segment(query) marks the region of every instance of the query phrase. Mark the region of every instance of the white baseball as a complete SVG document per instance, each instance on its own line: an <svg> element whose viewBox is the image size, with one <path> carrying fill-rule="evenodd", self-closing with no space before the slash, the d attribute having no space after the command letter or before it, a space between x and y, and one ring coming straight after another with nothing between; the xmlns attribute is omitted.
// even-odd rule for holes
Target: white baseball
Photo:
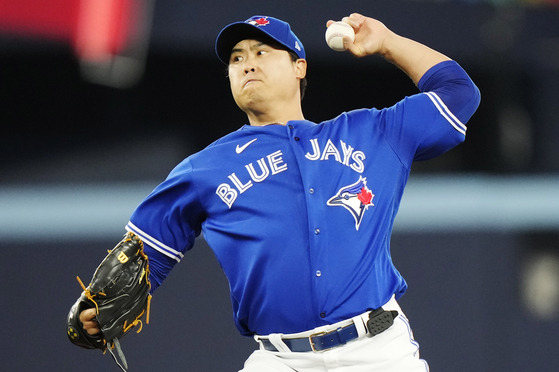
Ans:
<svg viewBox="0 0 559 372"><path fill-rule="evenodd" d="M330 48L336 51L340 51L340 52L345 50L344 46L343 41L344 36L349 38L351 43L354 41L355 35L353 28L349 24L339 21L330 25L327 29L325 34L325 38L327 43Z"/></svg>

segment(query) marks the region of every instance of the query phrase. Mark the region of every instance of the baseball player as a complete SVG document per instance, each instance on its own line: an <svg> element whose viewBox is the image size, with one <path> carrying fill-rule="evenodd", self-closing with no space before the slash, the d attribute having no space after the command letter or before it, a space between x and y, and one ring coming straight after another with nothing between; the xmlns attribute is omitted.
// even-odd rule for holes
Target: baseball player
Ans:
<svg viewBox="0 0 559 372"><path fill-rule="evenodd" d="M355 40L344 39L344 49L357 57L379 55L397 66L413 80L420 92L384 109L366 108L342 113L333 119L318 123L306 120L301 109L307 65L303 43L292 31L288 23L269 16L256 16L228 25L217 36L216 51L219 59L227 65L233 99L248 118L248 123L181 162L133 213L125 229L140 238L150 262L150 277L153 292L193 245L200 232L214 252L229 281L235 322L241 334L255 338L258 348L246 361L243 372L322 371L427 371L429 365L421 359L408 322L397 301L406 292L407 284L392 263L389 244L393 224L413 161L434 158L465 140L466 123L476 110L480 100L479 90L460 66L446 56L423 45L394 33L377 20L355 13L341 20L354 28ZM90 335L99 332L92 308L79 314L84 328Z"/></svg>

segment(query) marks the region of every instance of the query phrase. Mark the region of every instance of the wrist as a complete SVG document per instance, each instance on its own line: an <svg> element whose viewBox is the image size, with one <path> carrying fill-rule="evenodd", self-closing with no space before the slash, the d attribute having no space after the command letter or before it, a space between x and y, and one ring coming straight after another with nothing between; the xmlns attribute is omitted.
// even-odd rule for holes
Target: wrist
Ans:
<svg viewBox="0 0 559 372"><path fill-rule="evenodd" d="M383 39L380 44L378 54L388 61L394 63L398 57L404 41L403 37L387 29L386 33Z"/></svg>

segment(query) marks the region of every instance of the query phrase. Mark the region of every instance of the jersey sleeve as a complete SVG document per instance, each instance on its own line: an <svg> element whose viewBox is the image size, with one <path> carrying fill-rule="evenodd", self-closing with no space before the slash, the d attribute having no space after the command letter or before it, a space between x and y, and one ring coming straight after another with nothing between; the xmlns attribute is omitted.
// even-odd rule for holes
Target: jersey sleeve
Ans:
<svg viewBox="0 0 559 372"><path fill-rule="evenodd" d="M194 244L196 237L200 234L203 217L202 208L195 188L192 181L192 167L190 162L187 158L171 172L165 181L156 187L140 204L132 214L125 229L138 235L144 243L144 250L150 261L150 278L152 282L152 291L156 289L163 281L176 263L180 262L184 255Z"/></svg>
<svg viewBox="0 0 559 372"><path fill-rule="evenodd" d="M426 72L418 84L421 93L406 98L383 112L383 129L388 140L399 155L403 163L409 167L413 161L433 158L449 150L464 141L467 129L466 124L478 107L480 102L480 91L464 70L455 61L446 61L436 65Z"/></svg>
<svg viewBox="0 0 559 372"><path fill-rule="evenodd" d="M457 123L460 122L464 124L469 120L479 106L481 97L479 89L473 82L466 72L454 61L447 61L438 64L427 71L418 83L419 91L438 97L437 101L443 102L445 106L440 106L441 110L447 111L453 115L448 115L447 120ZM434 103L438 108L438 104Z"/></svg>

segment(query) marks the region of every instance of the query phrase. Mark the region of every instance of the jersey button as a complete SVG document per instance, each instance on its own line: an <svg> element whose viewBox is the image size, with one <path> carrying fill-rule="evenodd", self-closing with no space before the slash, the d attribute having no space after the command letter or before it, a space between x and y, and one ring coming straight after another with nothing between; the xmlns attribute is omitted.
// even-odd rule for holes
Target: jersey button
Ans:
<svg viewBox="0 0 559 372"><path fill-rule="evenodd" d="M321 318L325 318L326 317L326 313L325 312L321 312L320 315Z"/></svg>
<svg viewBox="0 0 559 372"><path fill-rule="evenodd" d="M317 270L315 274L316 274L317 277L320 277L322 274L320 270Z"/></svg>
<svg viewBox="0 0 559 372"><path fill-rule="evenodd" d="M317 235L321 234L320 233L320 229L318 228L317 228L314 230L314 234Z"/></svg>
<svg viewBox="0 0 559 372"><path fill-rule="evenodd" d="M295 141L299 141L301 139L298 137L294 137L294 138Z"/></svg>
<svg viewBox="0 0 559 372"><path fill-rule="evenodd" d="M288 126L289 129L293 129L295 127L292 125L288 125Z"/></svg>
<svg viewBox="0 0 559 372"><path fill-rule="evenodd" d="M314 188L310 188L309 191L310 194L314 194L315 191Z"/></svg>

